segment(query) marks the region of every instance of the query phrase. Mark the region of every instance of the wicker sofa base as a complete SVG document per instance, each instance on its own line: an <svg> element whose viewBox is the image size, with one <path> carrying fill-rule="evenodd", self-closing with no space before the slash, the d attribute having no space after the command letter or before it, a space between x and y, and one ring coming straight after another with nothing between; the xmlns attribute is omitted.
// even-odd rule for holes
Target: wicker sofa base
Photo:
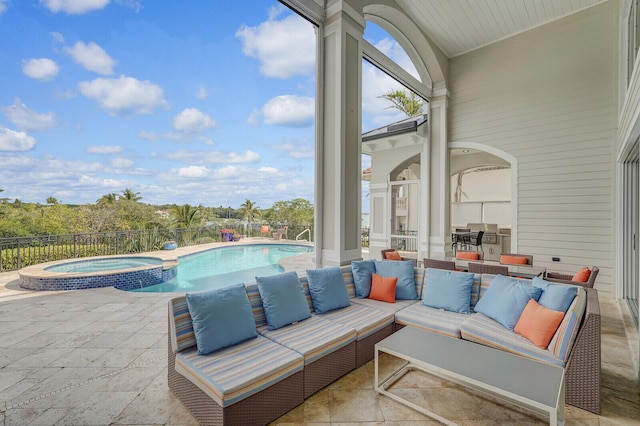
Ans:
<svg viewBox="0 0 640 426"><path fill-rule="evenodd" d="M394 333L394 322L384 328L356 342L356 369L364 365L373 359L375 354L375 344Z"/></svg>
<svg viewBox="0 0 640 426"><path fill-rule="evenodd" d="M343 376L349 372L355 369L356 349L356 342L352 342L347 345L305 366L303 370L304 376L304 397L305 399Z"/></svg>
<svg viewBox="0 0 640 426"><path fill-rule="evenodd" d="M255 394L227 407L221 407L209 396L184 376L175 371L175 356L169 344L168 383L170 389L200 424L205 425L263 425L280 417L303 402L304 375L301 371Z"/></svg>

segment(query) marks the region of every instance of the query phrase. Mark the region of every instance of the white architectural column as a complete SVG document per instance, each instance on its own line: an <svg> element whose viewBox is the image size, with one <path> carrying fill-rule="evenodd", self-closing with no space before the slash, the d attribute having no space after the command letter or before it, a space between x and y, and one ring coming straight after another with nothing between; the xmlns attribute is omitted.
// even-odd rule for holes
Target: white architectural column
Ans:
<svg viewBox="0 0 640 426"><path fill-rule="evenodd" d="M423 234L421 240L424 245L428 240L428 247L421 246L421 253L422 257L441 258L451 254L450 211L450 180L447 123L448 94L445 89L442 94L434 91L434 96L430 101L429 106L430 134L429 143L424 146L429 151L423 154L423 159L427 156L428 160L422 163L427 164L428 168L422 176L429 177L423 188L423 193L428 205L424 206L429 213L427 226L423 228Z"/></svg>
<svg viewBox="0 0 640 426"><path fill-rule="evenodd" d="M321 88L323 98L322 113L322 133L320 154L322 159L321 165L316 172L317 185L316 218L321 221L321 237L316 243L316 248L320 253L320 266L343 265L361 257L361 88L362 58L361 45L365 22L364 17L344 2L338 0L329 3L323 33L321 72L323 80Z"/></svg>

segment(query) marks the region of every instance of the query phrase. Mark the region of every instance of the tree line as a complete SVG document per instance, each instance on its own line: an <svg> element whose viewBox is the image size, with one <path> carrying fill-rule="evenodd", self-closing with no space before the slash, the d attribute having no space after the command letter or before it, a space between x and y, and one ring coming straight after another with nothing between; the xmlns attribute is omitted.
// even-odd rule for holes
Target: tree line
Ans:
<svg viewBox="0 0 640 426"><path fill-rule="evenodd" d="M268 208L262 208L248 198L237 209L230 206L207 207L200 205L178 204L155 205L144 203L141 194L126 187L122 192L105 194L92 203L80 205L64 204L54 197L47 197L45 204L21 202L18 198L13 201L6 198L0 198L0 238L26 236L85 233L163 228L185 228L225 224L223 225L231 228L246 223L263 223L273 225L296 225L313 226L313 205L308 200L300 198L278 201Z"/></svg>

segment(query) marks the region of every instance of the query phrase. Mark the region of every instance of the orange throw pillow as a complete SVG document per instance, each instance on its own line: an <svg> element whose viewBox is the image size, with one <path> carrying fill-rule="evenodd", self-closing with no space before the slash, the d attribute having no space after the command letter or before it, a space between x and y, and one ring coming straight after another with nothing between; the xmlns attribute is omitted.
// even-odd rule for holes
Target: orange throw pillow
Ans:
<svg viewBox="0 0 640 426"><path fill-rule="evenodd" d="M400 255L397 251L393 251L389 252L386 252L385 255L385 259L390 260L396 260L401 261L402 259Z"/></svg>
<svg viewBox="0 0 640 426"><path fill-rule="evenodd" d="M520 265L518 264L526 265L527 263L527 258L519 256L504 255L500 255L500 263L507 264Z"/></svg>
<svg viewBox="0 0 640 426"><path fill-rule="evenodd" d="M457 259L468 260L479 260L480 257L478 252L458 252L456 253L456 257Z"/></svg>
<svg viewBox="0 0 640 426"><path fill-rule="evenodd" d="M373 272L372 277L372 283L371 290L369 296L370 299L378 300L384 302L395 303L395 293L397 281L398 277L384 277Z"/></svg>
<svg viewBox="0 0 640 426"><path fill-rule="evenodd" d="M591 273L590 269L587 267L583 267L573 276L572 281L580 282L584 283L588 281Z"/></svg>
<svg viewBox="0 0 640 426"><path fill-rule="evenodd" d="M542 349L546 349L550 341L557 330L564 317L564 313L559 311L555 311L544 307L536 302L534 299L530 299L513 330L526 338Z"/></svg>

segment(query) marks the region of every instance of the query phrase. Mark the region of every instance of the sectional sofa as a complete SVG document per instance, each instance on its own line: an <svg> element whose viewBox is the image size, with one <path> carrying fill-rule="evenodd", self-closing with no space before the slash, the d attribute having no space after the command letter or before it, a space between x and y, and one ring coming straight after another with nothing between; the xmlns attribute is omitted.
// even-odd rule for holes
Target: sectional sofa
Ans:
<svg viewBox="0 0 640 426"><path fill-rule="evenodd" d="M294 273L258 278L256 283L235 286L221 295L215 291L177 297L169 302L168 376L170 388L201 424L266 424L302 403L306 398L352 370L373 359L375 344L401 327L411 326L456 338L462 338L546 363L565 367L566 403L596 413L600 413L600 314L596 290L525 280L512 280L501 276L415 268L412 262L364 261L339 268L327 268L310 271L299 277ZM534 344L536 333L532 341L502 324L513 313L501 308L517 304L504 298L515 287L534 292L533 299L554 303L562 297L568 306L547 346ZM367 282L367 269L376 267L387 276L395 275L393 267L400 267L404 289L396 288L398 298L392 303L366 297L373 288L370 276ZM203 336L222 336L222 343L207 348ZM218 306L207 305L206 293L216 294ZM208 319L211 328L203 328L202 312L218 317ZM463 300L462 307L451 301L451 292ZM524 320L524 312L533 312L528 303L520 317ZM407 268L411 271L411 280L407 279ZM244 331L235 330L243 323Z"/></svg>

